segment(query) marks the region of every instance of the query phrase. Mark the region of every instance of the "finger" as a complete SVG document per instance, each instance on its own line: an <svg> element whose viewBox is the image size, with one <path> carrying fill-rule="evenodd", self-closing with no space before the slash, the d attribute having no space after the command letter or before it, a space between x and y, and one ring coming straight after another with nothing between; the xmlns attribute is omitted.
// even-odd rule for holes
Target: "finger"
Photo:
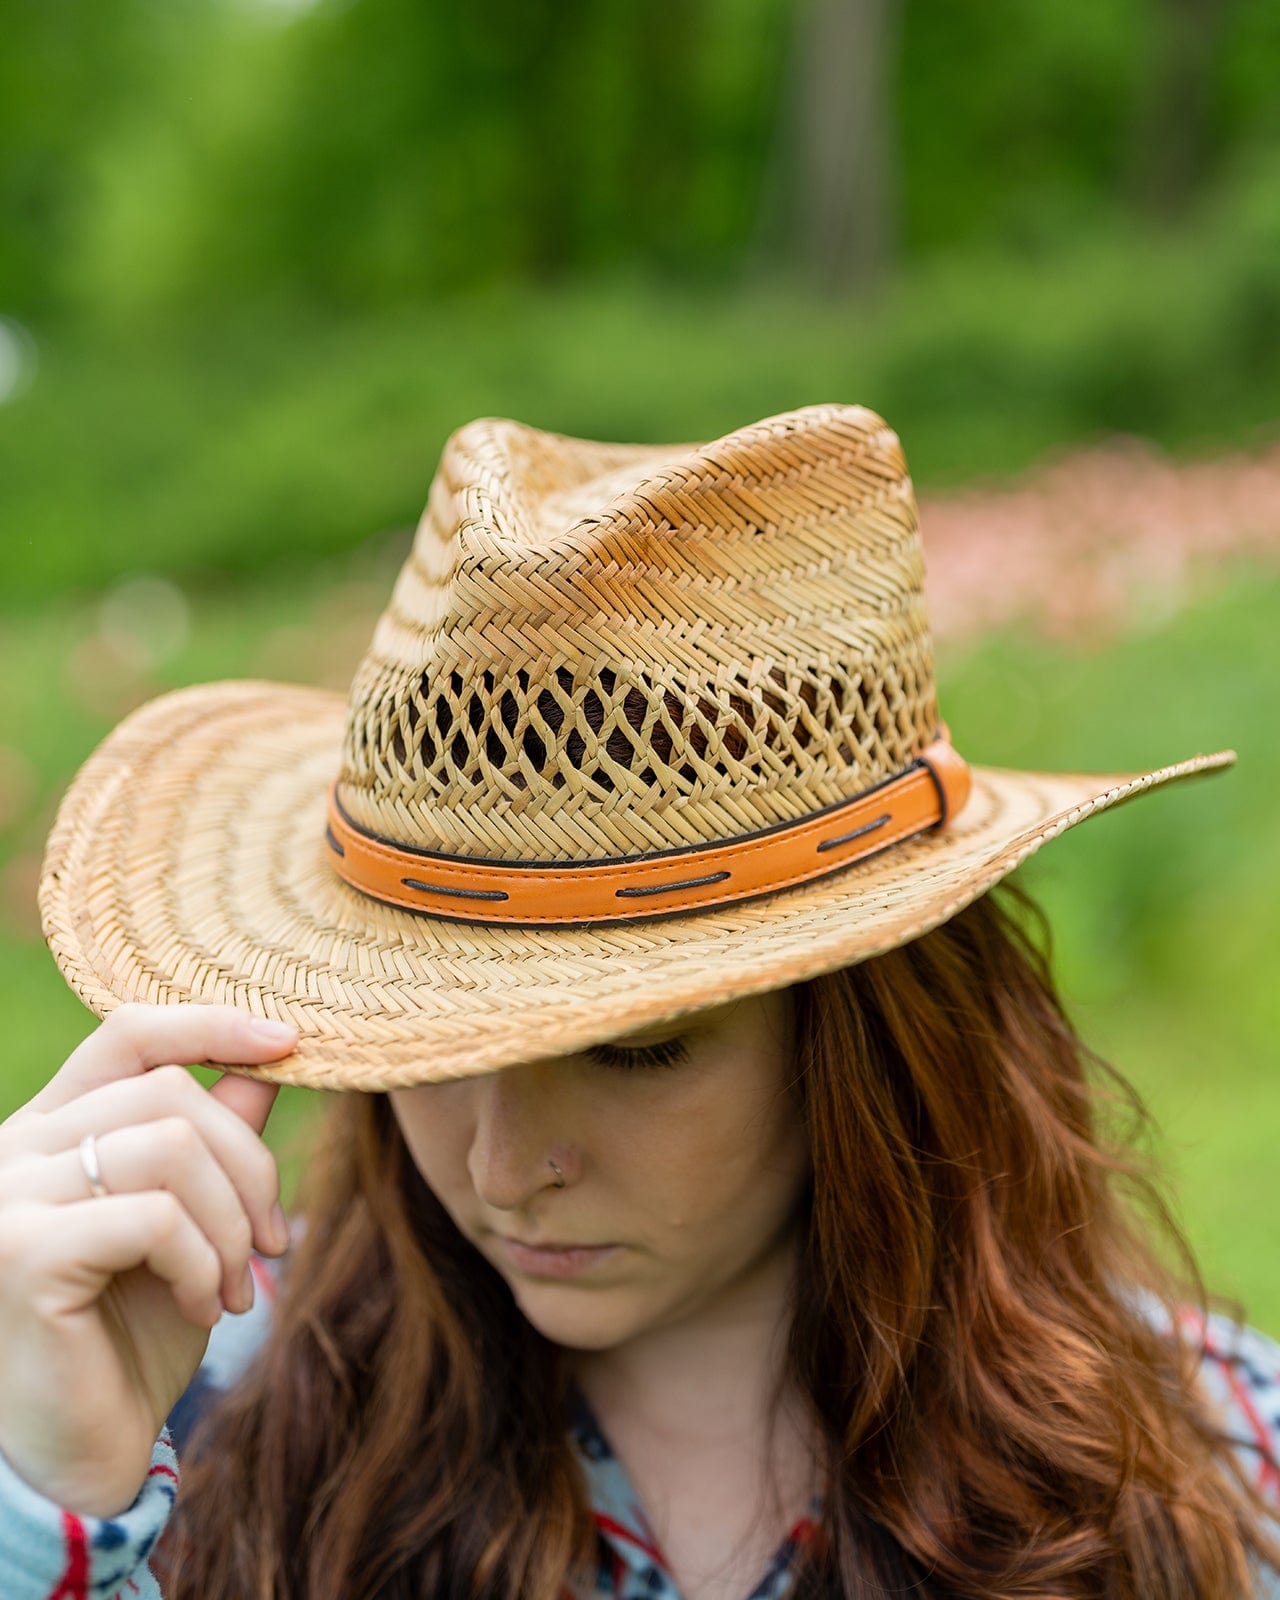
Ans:
<svg viewBox="0 0 1280 1600"><path fill-rule="evenodd" d="M281 1086L277 1083L268 1083L234 1074L224 1074L207 1091L216 1102L228 1108L256 1134L262 1135Z"/></svg>
<svg viewBox="0 0 1280 1600"><path fill-rule="evenodd" d="M5 1268L6 1290L19 1293L49 1320L83 1311L94 1304L114 1275L144 1265L169 1285L180 1314L198 1327L211 1328L221 1315L220 1287L222 1272L219 1256L176 1197L160 1190L136 1194L111 1195L62 1206L25 1205L7 1208L1 1256ZM13 1235L24 1223L29 1234L24 1246L16 1251Z"/></svg>
<svg viewBox="0 0 1280 1600"><path fill-rule="evenodd" d="M248 1269L253 1245L253 1226L233 1183L193 1124L182 1117L173 1117L117 1129L97 1137L96 1145L102 1181L111 1194L165 1190L175 1195L218 1253L224 1269L219 1294L227 1309L243 1311L253 1302ZM56 1206L77 1203L87 1198L87 1179L77 1149L32 1158L0 1167L0 1205L28 1200Z"/></svg>
<svg viewBox="0 0 1280 1600"><path fill-rule="evenodd" d="M41 1118L34 1119L23 1129L24 1153L39 1153L49 1156L68 1149L76 1152L83 1137L91 1132L100 1139L112 1130L134 1125L150 1125L177 1115L193 1124L231 1180L252 1223L255 1246L264 1254L279 1255L287 1245L287 1235L273 1223L272 1212L279 1199L279 1169L269 1148L235 1112L202 1087L185 1068L171 1065L153 1069L145 1075L102 1085Z"/></svg>
<svg viewBox="0 0 1280 1600"><path fill-rule="evenodd" d="M297 1033L291 1026L261 1018L235 1007L194 1004L155 1005L122 1004L75 1049L55 1075L28 1104L30 1110L51 1111L105 1083L136 1076L168 1063L259 1065L286 1055L296 1045Z"/></svg>

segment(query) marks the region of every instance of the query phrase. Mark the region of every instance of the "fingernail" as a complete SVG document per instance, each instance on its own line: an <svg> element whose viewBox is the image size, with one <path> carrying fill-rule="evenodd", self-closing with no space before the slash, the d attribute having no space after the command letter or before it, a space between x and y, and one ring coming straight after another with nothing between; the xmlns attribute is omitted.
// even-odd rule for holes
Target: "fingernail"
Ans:
<svg viewBox="0 0 1280 1600"><path fill-rule="evenodd" d="M286 1249L290 1242L290 1231L286 1214L278 1201L273 1207L270 1218L273 1235L277 1240L281 1250Z"/></svg>
<svg viewBox="0 0 1280 1600"><path fill-rule="evenodd" d="M246 1264L242 1287L242 1299L246 1302L245 1310L251 1309L255 1298L255 1284L251 1267Z"/></svg>
<svg viewBox="0 0 1280 1600"><path fill-rule="evenodd" d="M277 1046L282 1046L293 1042L296 1036L296 1030L292 1025L274 1020L254 1017L250 1021L250 1030L265 1042Z"/></svg>

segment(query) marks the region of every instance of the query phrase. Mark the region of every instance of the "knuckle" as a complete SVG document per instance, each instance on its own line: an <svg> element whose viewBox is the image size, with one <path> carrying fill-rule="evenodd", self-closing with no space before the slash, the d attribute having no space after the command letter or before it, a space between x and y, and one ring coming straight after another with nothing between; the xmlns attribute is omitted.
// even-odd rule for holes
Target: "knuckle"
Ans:
<svg viewBox="0 0 1280 1600"><path fill-rule="evenodd" d="M147 1077L156 1083L160 1091L169 1103L184 1106L189 1103L192 1089L198 1087L185 1066L171 1063L152 1068Z"/></svg>
<svg viewBox="0 0 1280 1600"><path fill-rule="evenodd" d="M159 1120L154 1126L153 1137L161 1143L170 1157L175 1157L185 1166L198 1159L204 1152L204 1143L198 1131L188 1118L180 1115L170 1115Z"/></svg>
<svg viewBox="0 0 1280 1600"><path fill-rule="evenodd" d="M157 1239L166 1242L174 1242L186 1232L186 1216L185 1209L175 1195L167 1191L155 1191L147 1198L152 1214L152 1232Z"/></svg>
<svg viewBox="0 0 1280 1600"><path fill-rule="evenodd" d="M114 1035L118 1034L127 1038L136 1037L139 1031L145 1026L146 1020L152 1009L139 1002L124 1002L111 1011L101 1024L101 1029Z"/></svg>

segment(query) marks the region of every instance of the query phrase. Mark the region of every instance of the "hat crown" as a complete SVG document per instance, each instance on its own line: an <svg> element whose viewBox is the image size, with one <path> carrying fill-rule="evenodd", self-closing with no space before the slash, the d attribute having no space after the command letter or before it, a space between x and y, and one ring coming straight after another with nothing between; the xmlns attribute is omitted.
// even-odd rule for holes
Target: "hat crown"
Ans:
<svg viewBox="0 0 1280 1600"><path fill-rule="evenodd" d="M865 407L821 404L772 417L702 445L633 446L578 440L495 418L472 422L449 437L411 551L351 687L340 786L343 807L362 828L412 847L491 860L587 862L739 837L853 797L905 769L936 733L938 714L914 492L896 433Z"/></svg>

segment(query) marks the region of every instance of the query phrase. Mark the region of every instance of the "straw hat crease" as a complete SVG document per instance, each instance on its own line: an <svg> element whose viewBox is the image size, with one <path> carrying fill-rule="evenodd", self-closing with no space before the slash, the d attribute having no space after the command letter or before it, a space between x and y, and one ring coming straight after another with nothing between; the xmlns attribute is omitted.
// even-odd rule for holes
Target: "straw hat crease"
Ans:
<svg viewBox="0 0 1280 1600"><path fill-rule="evenodd" d="M70 986L100 1016L126 1000L230 1002L298 1025L300 1048L283 1062L238 1071L280 1083L372 1091L456 1077L577 1050L663 1020L871 958L944 922L1070 826L1159 786L1232 764L1233 751L1194 756L1154 770L1092 775L971 767L968 801L944 823L796 886L683 913L548 926L460 918L389 903L346 880L328 828L332 787L353 829L456 864L592 866L665 854L688 863L706 846L761 836L774 840L817 812L884 791L927 750L940 728L913 494L895 435L873 412L835 405L801 408L702 445L642 447L575 440L491 418L467 425L448 441L412 551L348 695L259 681L213 683L164 695L125 718L72 780L49 841L39 895L47 940Z"/></svg>

